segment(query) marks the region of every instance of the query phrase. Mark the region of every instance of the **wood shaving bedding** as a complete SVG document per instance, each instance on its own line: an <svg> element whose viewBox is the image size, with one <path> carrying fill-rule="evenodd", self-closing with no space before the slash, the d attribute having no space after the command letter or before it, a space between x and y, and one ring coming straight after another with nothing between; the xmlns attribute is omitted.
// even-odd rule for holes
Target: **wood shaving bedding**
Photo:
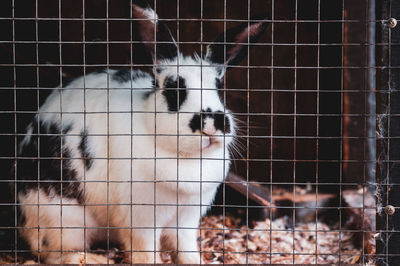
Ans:
<svg viewBox="0 0 400 266"><path fill-rule="evenodd" d="M330 264L342 262L350 264L355 263L359 263L362 253L361 249L355 247L352 242L352 234L348 232L343 232L340 234L338 230L333 230L327 225L323 223L308 223L300 224L294 227L288 225L288 219L284 217L276 219L272 221L268 219L260 222L256 222L253 229L240 225L240 220L230 217L216 216L202 217L200 235L198 240L201 245L202 257L204 262L214 264L224 263L259 264L263 263L286 264Z"/></svg>

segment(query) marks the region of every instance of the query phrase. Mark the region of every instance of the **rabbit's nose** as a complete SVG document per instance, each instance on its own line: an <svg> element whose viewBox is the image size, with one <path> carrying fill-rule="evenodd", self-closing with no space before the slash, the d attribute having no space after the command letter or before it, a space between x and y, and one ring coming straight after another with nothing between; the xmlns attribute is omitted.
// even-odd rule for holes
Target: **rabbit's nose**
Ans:
<svg viewBox="0 0 400 266"><path fill-rule="evenodd" d="M208 136L212 136L215 135L217 131L214 125L214 123L213 119L209 118L206 118L204 122L203 130L202 133Z"/></svg>
<svg viewBox="0 0 400 266"><path fill-rule="evenodd" d="M211 130L207 130L203 129L203 134L207 135L208 136L212 136L216 134L216 132L215 128Z"/></svg>

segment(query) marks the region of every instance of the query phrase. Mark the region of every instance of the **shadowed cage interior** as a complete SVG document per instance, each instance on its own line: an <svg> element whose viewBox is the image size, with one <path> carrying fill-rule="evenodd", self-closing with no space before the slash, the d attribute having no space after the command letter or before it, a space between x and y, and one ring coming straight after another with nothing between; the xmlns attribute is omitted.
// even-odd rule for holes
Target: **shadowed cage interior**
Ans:
<svg viewBox="0 0 400 266"><path fill-rule="evenodd" d="M154 117L173 112L183 119L190 114L190 132L205 132L207 118L213 121L215 129L222 131L222 143L230 133L235 138L230 153L230 163L226 180L219 185L215 197L199 224L197 243L203 263L305 263L392 264L399 260L397 240L399 236L397 183L397 115L397 54L398 28L391 19L400 13L400 5L390 0L148 0L160 20L168 29L183 56L203 55L220 34L230 29L262 20L268 25L256 41L250 41L252 30L247 31L242 45L248 54L241 62L227 69L225 75L214 84L222 105L218 108L204 108L195 112L179 112L191 93L201 91L201 99L211 88L193 88L185 77L184 62L177 61L174 71L183 75L178 78L167 77L161 85L156 78L148 86L155 86L145 96L159 95L168 101L168 110L152 110L149 114ZM35 119L54 88L62 95L66 87L80 77L101 74L106 78L102 88L92 91L104 91L104 108L98 114L108 121L114 113L141 113L130 105L127 110L110 111L113 100L108 96L119 89L112 84L125 83L125 89L134 89L129 82L146 78L158 73L140 30L142 18L135 18L131 0L3 0L0 4L0 139L0 165L2 172L0 183L0 240L0 263L35 263L41 260L40 249L33 253L17 229L23 229L18 209L22 203L17 194L22 189L40 188L47 192L76 199L78 205L85 205L85 191L78 195L79 187L91 182L74 178L82 171L83 177L98 162L104 162L103 174L107 177L103 183L109 190L109 165L125 159L93 156L90 140L95 134L85 129L75 131L69 124L45 126ZM110 235L114 227L107 222L102 228L106 233L105 240L84 248L80 263L85 261L87 253L95 253L105 258L105 262L126 262L124 254L133 252L132 248L121 247ZM86 103L91 89L83 85L81 97L83 101L82 124L91 115ZM76 138L76 154L63 146L68 135ZM27 127L34 135L22 153L18 145L27 135ZM225 60L230 56L226 33L220 41ZM134 202L123 203L105 202L108 222L109 209L116 205L147 204ZM175 255L165 251L161 256L163 262L173 262ZM119 133L110 133L108 125L104 137L117 139ZM63 118L74 113L61 108L58 112ZM155 44L172 44L150 36ZM176 210L187 203L176 200ZM45 246L50 239L41 239L41 245ZM168 229L179 231L177 223ZM185 157L177 152L178 163ZM156 217L157 208L147 215ZM124 185L131 186L136 182L132 179ZM64 97L55 99L63 106ZM180 141L171 143L179 150ZM131 131L127 136L144 134ZM154 142L154 149L165 143ZM204 205L200 198L194 205ZM40 230L40 220L33 230ZM234 119L227 118L227 109ZM140 170L131 168L131 175ZM167 89L157 95L160 87ZM135 157L131 161L144 159ZM155 254L161 250L150 250Z"/></svg>

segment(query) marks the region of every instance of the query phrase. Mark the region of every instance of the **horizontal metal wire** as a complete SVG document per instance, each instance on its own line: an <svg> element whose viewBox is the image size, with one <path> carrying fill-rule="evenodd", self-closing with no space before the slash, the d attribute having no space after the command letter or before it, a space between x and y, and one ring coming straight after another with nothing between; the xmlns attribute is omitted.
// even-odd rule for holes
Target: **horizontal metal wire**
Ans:
<svg viewBox="0 0 400 266"><path fill-rule="evenodd" d="M355 140L361 140L376 139L369 136L359 136L337 137L317 137L297 134L297 136L284 136L276 135L272 136L264 135L259 136L255 135L233 135L229 134L224 137L235 137L245 139L268 139L272 140L291 139L296 138L300 140L340 140L344 139ZM176 137L186 137L184 136L193 137L201 137L201 135L178 134L91 134L88 136L107 137L131 137L140 136L161 137L165 136ZM78 134L22 134L2 133L0 136L19 136L21 137L28 136L36 137L57 136L63 137L67 136L71 136L82 137ZM399 139L400 136L393 137L387 137L383 136L378 138L382 140ZM217 137L222 137L222 135L214 135ZM97 157L90 157L94 159L97 159ZM17 158L26 158L24 157L14 157ZM48 157L51 158L58 158L56 157ZM77 158L70 158L73 159L79 159ZM46 158L45 156L40 158Z"/></svg>
<svg viewBox="0 0 400 266"><path fill-rule="evenodd" d="M144 229L142 230L149 229L161 229L159 230L166 229L192 229L192 230L199 228L198 227L183 227L185 226L179 227L152 227L148 226L144 227L103 227L99 226L95 227L75 227L71 226L66 229L81 229L85 228L90 229ZM340 229L335 230L335 229L330 230L314 229L296 229L295 232L318 232L322 233L333 232L342 232L351 233L363 231L373 233L381 233L387 231L381 230L376 230L372 231L364 230L349 230L345 229L339 230ZM226 227L222 228L204 227L199 227L202 230L218 231L227 230L232 231L265 232L266 229L248 228L236 228L238 229ZM20 228L33 229L61 229L66 227L44 227L22 227ZM267 230L273 232L292 232L292 229L274 229L272 228ZM7 227L9 228L0 227L6 229L11 229L16 227Z"/></svg>
<svg viewBox="0 0 400 266"><path fill-rule="evenodd" d="M267 66L269 65L261 66L253 66L255 65L247 66L243 66L238 65L234 66L229 66L229 68L246 69L341 69L339 70L348 69L396 69L400 68L400 66L390 66L392 67L384 66L377 66L373 67L365 66L307 66L289 66L281 65ZM82 64L68 63L62 64L28 63L20 63L16 64L0 64L0 67L52 67L101 67L105 68L114 67L122 67L133 66L129 64L112 64L108 63L102 64ZM161 64L157 66L181 67L185 68L188 67L198 67L198 65L185 64L184 66L176 65L173 64L169 65L165 65ZM153 67L153 64L135 64L134 67ZM207 67L215 67L222 65L210 65Z"/></svg>
<svg viewBox="0 0 400 266"><path fill-rule="evenodd" d="M349 47L358 46L365 46L363 47L372 46L382 48L389 45L388 43L366 43L362 42L352 43L335 42L331 43L319 43L312 42L300 43L296 43L274 42L276 43L268 42L249 43L215 42L209 42L205 41L199 42L187 41L173 42L161 42L163 41L155 42L132 41L120 40L92 40L94 41L86 40L73 40L75 41L67 40L58 40L46 40L46 39L35 41L37 40L19 40L13 41L5 39L6 40L0 40L0 44L30 44L34 45L41 44L54 44L58 45L71 44L141 44L145 43L152 44L195 44L200 45L202 44L207 45L211 44L230 45L242 44L243 45L250 45L251 47L255 47L260 46L270 48L269 46L273 46L277 47L282 46L289 46L293 47L300 46L320 47L341 46L351 46ZM393 44L393 46L398 46L399 44ZM203 65L203 67L208 67L208 65ZM87 64L88 67L92 64ZM110 65L114 65L111 62Z"/></svg>
<svg viewBox="0 0 400 266"><path fill-rule="evenodd" d="M220 253L228 254L261 255L293 255L293 253L285 252L265 252L257 251L253 252L245 251L225 251ZM316 255L320 256L329 255L334 257L341 255L334 253L313 253L299 252L295 252L294 255L303 255L312 256L310 255L316 256ZM75 250L67 250L62 253L73 253L87 251L87 252L100 253L101 255L101 251L97 250L82 250L79 249ZM140 253L149 252L146 250L142 250L129 249L125 250L118 250L118 252L125 253L131 253L132 251ZM354 253L350 252L340 256L344 257L360 255L359 253ZM60 250L57 251L44 249L42 250L37 249L33 251L48 252L60 252ZM179 253L192 253L197 251L179 251ZM212 253L211 251L199 251L203 254L207 254ZM149 250L149 251L161 253L164 250ZM0 251L5 252L15 252L15 250L0 250ZM18 253L23 252L29 252L26 250L18 251ZM320 265L319 263L314 265ZM364 255L367 256L372 256L370 255ZM240 265L242 264L237 264ZM254 264L249 264L252 265ZM271 264L274 265L276 264Z"/></svg>
<svg viewBox="0 0 400 266"><path fill-rule="evenodd" d="M288 158L274 159L265 158L267 159L247 158L234 158L228 160L235 162L235 161L258 162L285 162L289 163L300 162L338 163L375 163L379 161L373 160L367 160L335 159L292 159ZM194 156L194 157L187 158L182 156L183 157L157 157L156 159L153 157L97 157L94 159L101 160L129 160L127 161L136 160L170 160L175 159L179 161L199 159L203 159L209 161L223 161L229 159L222 159L203 156L199 157ZM50 160L50 159L63 161L72 160L82 160L82 157L70 157L66 158L58 157L19 157L1 156L0 159L35 160ZM382 160L383 163L393 163L400 162L400 160L392 160Z"/></svg>
<svg viewBox="0 0 400 266"><path fill-rule="evenodd" d="M189 21L208 22L206 21L215 22L258 22L262 21L269 22L295 23L309 22L314 23L324 22L325 23L342 23L346 22L371 23L387 24L389 20L367 20L345 19L319 19L314 20L296 19L297 20L289 19L267 19L269 18L255 20L249 19L213 18L158 18L157 21L177 21L182 22ZM39 21L43 20L56 21L154 21L154 19L130 18L114 18L110 17L104 18L92 18L88 17L82 18L46 17L41 17L39 16L34 18L30 17L0 17L0 20L12 20L16 21L21 20L30 20Z"/></svg>
<svg viewBox="0 0 400 266"><path fill-rule="evenodd" d="M392 185L395 186L400 185L400 183L384 184L364 180L358 183L350 182L344 182L340 183L336 182L322 182L324 181L314 182L310 181L304 182L300 182L292 181L294 182L264 181L249 181L245 184L262 185L272 185L270 184L286 186L292 185L299 186L306 186L308 185L324 187L325 186L329 187L334 186L339 186L351 188L357 188L362 185L367 186L378 186L387 187ZM138 180L126 181L121 180L117 181L113 180L92 180L76 181L60 180L56 181L44 180L35 181L31 180L17 180L11 179L9 180L5 179L0 181L0 183L10 183L14 184L23 183L59 183L83 183L81 184L90 183L103 183L107 182L120 184L121 183L131 184L136 183L175 183L180 182L185 183L199 183L199 181L178 180L160 180L148 181L144 180L142 181ZM227 182L224 184L242 184L244 183ZM212 181L204 181L204 183L217 183Z"/></svg>
<svg viewBox="0 0 400 266"><path fill-rule="evenodd" d="M350 113L346 114L334 113L293 113L289 112L285 113L273 112L274 113L264 112L231 112L228 113L237 116L278 116L287 117L285 116L294 117L361 117L368 118L374 115L368 114L362 114ZM0 114L38 114L36 115L45 114L74 114L79 115L102 114L172 114L172 112L164 111L157 111L153 112L136 110L134 111L70 111L61 111L57 112L49 111L0 111ZM200 112L193 112L179 111L178 114L197 114ZM395 117L400 116L400 114L393 114L390 116ZM382 114L384 118L387 114ZM205 114L207 112L201 112ZM226 134L224 135L231 136ZM132 133L133 135L136 133Z"/></svg>

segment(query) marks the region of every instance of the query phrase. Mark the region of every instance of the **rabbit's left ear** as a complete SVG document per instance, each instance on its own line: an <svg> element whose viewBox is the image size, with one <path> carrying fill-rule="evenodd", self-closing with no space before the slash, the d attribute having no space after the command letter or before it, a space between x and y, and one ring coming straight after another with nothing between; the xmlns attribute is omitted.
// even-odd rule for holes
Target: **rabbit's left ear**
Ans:
<svg viewBox="0 0 400 266"><path fill-rule="evenodd" d="M164 59L172 59L178 56L178 48L174 39L169 29L166 24L158 20L158 16L145 0L132 0L132 16L138 26L137 35L138 33L147 52L152 55L153 62Z"/></svg>
<svg viewBox="0 0 400 266"><path fill-rule="evenodd" d="M266 21L266 16L258 16L250 19L250 22L246 22L234 27L219 35L217 39L211 44L207 46L205 53L204 58L212 63L229 66L238 65L248 54L248 45L256 42L266 29L268 25Z"/></svg>

